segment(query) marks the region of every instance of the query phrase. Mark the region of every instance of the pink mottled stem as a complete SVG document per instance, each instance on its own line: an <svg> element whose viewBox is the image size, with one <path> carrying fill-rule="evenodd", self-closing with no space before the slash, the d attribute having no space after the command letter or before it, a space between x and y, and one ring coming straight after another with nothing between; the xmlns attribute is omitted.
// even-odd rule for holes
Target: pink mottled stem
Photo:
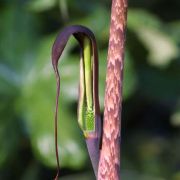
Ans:
<svg viewBox="0 0 180 180"><path fill-rule="evenodd" d="M108 54L107 71L106 78L105 101L104 120L103 131L102 148L100 156L100 159L98 171L98 180L120 180L120 133L121 121L122 85L123 74L124 48L125 36L126 24L127 4L127 0L112 0L111 20L110 29L110 33Z"/></svg>

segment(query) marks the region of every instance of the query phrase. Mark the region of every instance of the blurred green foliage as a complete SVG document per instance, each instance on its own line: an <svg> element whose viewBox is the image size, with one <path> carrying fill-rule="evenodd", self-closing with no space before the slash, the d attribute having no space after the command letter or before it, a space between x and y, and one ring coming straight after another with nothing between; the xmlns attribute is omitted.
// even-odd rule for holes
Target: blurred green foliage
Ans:
<svg viewBox="0 0 180 180"><path fill-rule="evenodd" d="M81 24L91 28L97 38L99 50L99 82L101 111L103 112L103 102L105 82L110 13L110 2L106 0L88 2L84 0L31 0L22 1L18 0L10 1L0 1L0 120L0 179L51 179L55 173L56 165L54 143L54 119L56 84L51 62L51 48L58 31L68 24ZM178 0L170 2L166 0L150 1L137 1L129 0L129 6L127 36L124 72L123 99L122 146L122 179L161 180L165 179L180 180L180 158L179 154L180 148L180 63L180 29L179 12L180 4ZM61 77L61 90L59 114L59 145L60 161L62 169L62 179L94 179L82 134L78 127L76 113L78 93L79 65L79 50L76 42L72 37L66 48L59 66Z"/></svg>

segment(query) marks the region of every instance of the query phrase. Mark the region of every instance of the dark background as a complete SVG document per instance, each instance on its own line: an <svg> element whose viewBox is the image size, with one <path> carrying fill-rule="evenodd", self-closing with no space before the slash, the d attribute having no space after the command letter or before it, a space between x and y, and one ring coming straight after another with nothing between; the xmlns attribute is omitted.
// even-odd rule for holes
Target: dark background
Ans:
<svg viewBox="0 0 180 180"><path fill-rule="evenodd" d="M111 1L107 0L94 1L74 0L1 0L0 5L0 180L16 179L26 180L53 179L56 173L56 163L54 145L54 116L56 83L51 63L51 48L58 31L67 25L80 24L87 26L94 32L98 42L100 60L100 75L99 80L101 111L103 112L104 85L105 77ZM180 62L180 0L129 0L129 5L125 62L123 96L122 135L121 170L123 180L180 180ZM68 44L63 55L62 62L59 66L62 81L61 88L59 124L59 148L62 180L75 179L90 180L94 178L83 137L77 123L77 117L76 113L78 92L79 66L79 49L73 37Z"/></svg>

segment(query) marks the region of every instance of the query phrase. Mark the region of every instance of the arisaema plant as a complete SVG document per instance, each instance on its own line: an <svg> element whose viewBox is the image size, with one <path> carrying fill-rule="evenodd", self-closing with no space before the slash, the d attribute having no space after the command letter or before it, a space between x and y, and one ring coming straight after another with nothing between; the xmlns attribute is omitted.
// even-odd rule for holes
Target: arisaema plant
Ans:
<svg viewBox="0 0 180 180"><path fill-rule="evenodd" d="M98 92L98 50L94 34L87 28L79 25L75 25L67 27L57 36L52 49L52 63L56 75L57 85L56 110L55 113L55 138L56 154L58 169L57 175L55 179L58 179L60 166L58 154L58 143L57 136L58 130L57 125L58 107L58 103L60 91L60 74L58 70L58 62L67 43L70 36L73 35L78 42L81 48L80 55L80 79L79 88L78 113L78 122L80 127L83 132L86 142L89 154L96 178L99 180L104 179L111 180L116 180L120 179L120 132L121 118L122 86L123 63L124 55L124 46L126 22L127 0L112 0L111 21L110 30L109 45L106 78L105 100L104 121L101 122Z"/></svg>

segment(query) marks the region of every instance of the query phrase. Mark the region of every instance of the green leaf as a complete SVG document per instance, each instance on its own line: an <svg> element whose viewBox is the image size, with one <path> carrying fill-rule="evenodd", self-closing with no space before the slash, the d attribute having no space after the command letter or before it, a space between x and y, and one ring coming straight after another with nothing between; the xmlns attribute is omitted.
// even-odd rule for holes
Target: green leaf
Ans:
<svg viewBox="0 0 180 180"><path fill-rule="evenodd" d="M128 22L128 28L136 33L139 39L144 45L147 49L148 51L148 55L147 59L150 64L159 67L167 67L172 61L174 59L178 56L178 48L175 42L171 36L167 33L164 31L164 27L162 22L155 16L145 11L141 10L131 10L129 11Z"/></svg>
<svg viewBox="0 0 180 180"><path fill-rule="evenodd" d="M145 27L149 28L154 27L155 29L159 29L161 27L161 23L159 19L154 15L144 10L140 9L129 9L128 12L128 24L127 22L128 28L130 28L132 30L137 31L135 30L142 28L140 27Z"/></svg>
<svg viewBox="0 0 180 180"><path fill-rule="evenodd" d="M138 30L138 36L145 46L149 51L148 57L147 57L150 64L161 67L165 67L169 65L171 61L177 57L178 53L178 49L176 45L173 41L171 37L164 33L156 29L143 27Z"/></svg>
<svg viewBox="0 0 180 180"><path fill-rule="evenodd" d="M32 10L38 12L39 12L51 9L52 8L56 5L57 1L55 0L32 0L28 3L28 7Z"/></svg>

